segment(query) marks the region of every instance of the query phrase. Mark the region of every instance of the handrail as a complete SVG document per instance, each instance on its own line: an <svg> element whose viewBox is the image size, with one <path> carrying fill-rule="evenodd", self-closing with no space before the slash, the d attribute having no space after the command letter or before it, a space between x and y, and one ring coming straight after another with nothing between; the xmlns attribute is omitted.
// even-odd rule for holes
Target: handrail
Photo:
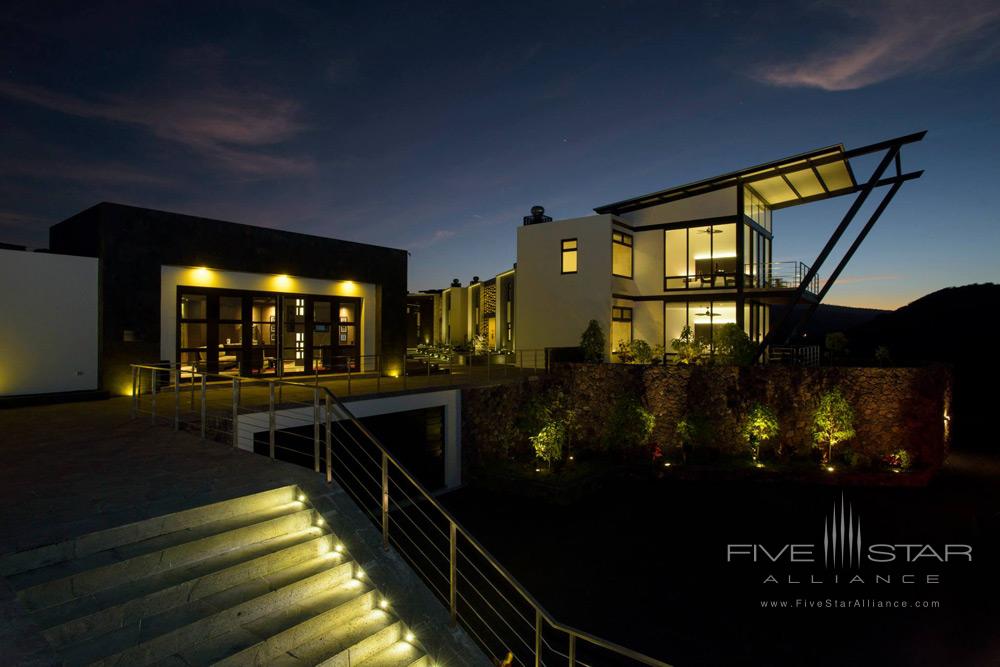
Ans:
<svg viewBox="0 0 1000 667"><path fill-rule="evenodd" d="M553 629L565 633L570 640L569 665L577 665L575 642L580 640L651 667L670 667L669 664L558 621L417 479L349 410L344 404L328 387L276 378L248 378L190 370L192 376L201 376L203 392L205 379L213 377L232 382L235 402L239 394L239 384L246 382L267 383L300 388L314 392L321 391L329 402L336 406L344 418L337 421L346 421L355 427L381 455L384 466L390 462L418 492L449 524L453 532L452 541L451 567L455 567L455 537L459 533L486 561L533 609L536 615L536 639L535 666L541 665L540 648L543 641L540 622L544 620ZM166 371L178 374L174 393L176 397L181 372L179 363L167 366L154 364L129 364L133 371L133 391L142 390L135 382L138 371L149 370L153 374ZM387 477L383 466L383 522L387 521L388 501ZM456 580L452 580L452 619L457 620L455 606ZM383 523L383 543L388 547L388 523ZM328 429L327 452L330 450ZM234 426L234 444L237 437ZM316 459L316 472L320 471Z"/></svg>

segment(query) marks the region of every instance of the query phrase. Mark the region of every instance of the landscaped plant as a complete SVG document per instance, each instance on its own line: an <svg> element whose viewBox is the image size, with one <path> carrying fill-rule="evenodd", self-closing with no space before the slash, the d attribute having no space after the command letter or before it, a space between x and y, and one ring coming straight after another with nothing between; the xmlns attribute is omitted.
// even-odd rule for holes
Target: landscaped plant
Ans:
<svg viewBox="0 0 1000 667"><path fill-rule="evenodd" d="M584 361L592 363L598 363L604 360L605 344L605 337L600 325L597 320L591 320L581 337L580 347Z"/></svg>
<svg viewBox="0 0 1000 667"><path fill-rule="evenodd" d="M832 460L832 449L844 441L852 439L855 435L853 409L839 389L833 389L822 395L814 416L814 443L816 447L824 448L822 459L823 465L829 465Z"/></svg>
<svg viewBox="0 0 1000 667"><path fill-rule="evenodd" d="M473 338L472 343L472 348L475 354L482 354L487 352L488 348L488 341L486 335L480 334Z"/></svg>
<svg viewBox="0 0 1000 667"><path fill-rule="evenodd" d="M761 445L775 437L779 430L779 424L776 416L770 408L757 402L745 418L741 430L741 435L748 445L753 461L757 462L759 458Z"/></svg>
<svg viewBox="0 0 1000 667"><path fill-rule="evenodd" d="M848 347L849 341L846 335L841 332L833 332L826 334L824 342L824 347L832 358L839 359L845 357L848 352Z"/></svg>
<svg viewBox="0 0 1000 667"><path fill-rule="evenodd" d="M883 460L892 470L904 470L909 469L912 464L911 456L907 450L903 449L899 449L884 456Z"/></svg>
<svg viewBox="0 0 1000 667"><path fill-rule="evenodd" d="M696 339L691 327L686 325L682 330L680 337L671 341L671 347L676 354L675 360L677 364L698 364L703 363L707 349L706 345Z"/></svg>
<svg viewBox="0 0 1000 667"><path fill-rule="evenodd" d="M644 340L640 339L636 339L630 342L629 348L635 364L649 364L652 358L652 347Z"/></svg>
<svg viewBox="0 0 1000 667"><path fill-rule="evenodd" d="M880 366L889 366L892 362L889 348L884 345L879 345L874 352L874 361Z"/></svg>
<svg viewBox="0 0 1000 667"><path fill-rule="evenodd" d="M731 323L723 326L715 336L715 349L717 361L729 364L742 366L751 365L755 360L757 352L757 347L739 325Z"/></svg>
<svg viewBox="0 0 1000 667"><path fill-rule="evenodd" d="M562 421L556 420L547 424L535 435L530 438L537 459L545 462L550 470L554 461L558 461L562 459L564 446L567 438L566 427Z"/></svg>
<svg viewBox="0 0 1000 667"><path fill-rule="evenodd" d="M682 461L687 462L687 455L698 445L704 440L708 429L705 420L688 415L680 419L677 423L675 429L675 436L678 449L680 449Z"/></svg>
<svg viewBox="0 0 1000 667"><path fill-rule="evenodd" d="M655 426L655 417L635 398L624 396L615 401L602 435L600 444L604 450L609 451L619 450L625 452L631 451L642 448L647 444Z"/></svg>
<svg viewBox="0 0 1000 667"><path fill-rule="evenodd" d="M654 365L658 365L665 362L666 348L660 344L654 344L651 349L651 363Z"/></svg>
<svg viewBox="0 0 1000 667"><path fill-rule="evenodd" d="M619 341L615 355L620 363L631 363L635 360L631 350L630 344L623 341Z"/></svg>

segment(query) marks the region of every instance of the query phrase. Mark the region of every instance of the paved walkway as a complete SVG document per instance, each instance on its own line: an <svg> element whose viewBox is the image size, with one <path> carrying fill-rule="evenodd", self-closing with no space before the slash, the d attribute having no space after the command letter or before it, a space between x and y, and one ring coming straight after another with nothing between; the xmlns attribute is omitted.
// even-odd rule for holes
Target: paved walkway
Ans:
<svg viewBox="0 0 1000 667"><path fill-rule="evenodd" d="M35 547L102 529L287 484L299 484L323 513L375 583L393 599L410 601L404 608L397 607L401 616L415 627L425 627L431 653L452 657L456 664L482 664L486 662L464 637L450 629L446 610L397 558L382 551L379 533L339 487L326 485L320 476L307 469L269 459L164 427L150 427L148 419L130 419L130 398L102 401L0 410L0 554ZM6 584L0 578L0 655L4 664L53 664L44 641L20 617L20 608Z"/></svg>

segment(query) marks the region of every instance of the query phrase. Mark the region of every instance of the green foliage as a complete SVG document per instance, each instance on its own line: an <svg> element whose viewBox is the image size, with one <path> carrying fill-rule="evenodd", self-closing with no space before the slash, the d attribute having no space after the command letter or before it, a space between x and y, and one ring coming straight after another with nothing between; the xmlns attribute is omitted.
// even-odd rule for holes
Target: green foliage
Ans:
<svg viewBox="0 0 1000 667"><path fill-rule="evenodd" d="M757 347L739 325L732 323L723 326L716 335L716 344L715 348L718 361L732 365L745 366L751 365L756 359Z"/></svg>
<svg viewBox="0 0 1000 667"><path fill-rule="evenodd" d="M892 364L892 361L889 348L884 345L879 345L874 352L874 359L877 364L881 366L888 366Z"/></svg>
<svg viewBox="0 0 1000 667"><path fill-rule="evenodd" d="M664 363L666 351L665 347L660 344L654 344L651 349L651 363L654 365L658 365Z"/></svg>
<svg viewBox="0 0 1000 667"><path fill-rule="evenodd" d="M636 339L627 343L623 341L619 342L617 351L615 353L620 363L648 364L652 361L653 355L653 350L649 344L644 340L640 339Z"/></svg>
<svg viewBox="0 0 1000 667"><path fill-rule="evenodd" d="M775 413L768 407L757 402L746 416L741 427L741 435L749 447L753 460L758 461L761 445L775 437L779 431L779 424Z"/></svg>
<svg viewBox="0 0 1000 667"><path fill-rule="evenodd" d="M567 441L567 434L566 425L560 419L547 424L535 435L530 438L536 457L547 464L551 468L553 462L561 461L564 447Z"/></svg>
<svg viewBox="0 0 1000 667"><path fill-rule="evenodd" d="M822 395L814 416L814 442L816 447L825 447L823 454L823 463L827 464L831 461L832 449L843 442L852 439L855 435L853 409L839 389L833 389Z"/></svg>
<svg viewBox="0 0 1000 667"><path fill-rule="evenodd" d="M598 363L604 360L605 346L605 337L600 325L597 320L591 320L581 337L580 347L585 361L592 363Z"/></svg>
<svg viewBox="0 0 1000 667"><path fill-rule="evenodd" d="M825 347L828 352L835 356L844 356L848 351L848 346L849 342L847 336L841 332L832 332L825 335Z"/></svg>
<svg viewBox="0 0 1000 667"><path fill-rule="evenodd" d="M912 464L912 460L911 456L907 450L901 448L885 456L884 461L892 468L905 470L910 468Z"/></svg>
<svg viewBox="0 0 1000 667"><path fill-rule="evenodd" d="M869 468L872 464L872 458L865 454L854 450L850 450L844 454L844 460L850 467L857 468Z"/></svg>
<svg viewBox="0 0 1000 667"><path fill-rule="evenodd" d="M655 426L655 417L634 398L625 396L618 399L612 408L611 412L600 439L600 447L606 451L613 451L618 450L626 452L643 447L647 444Z"/></svg>
<svg viewBox="0 0 1000 667"><path fill-rule="evenodd" d="M671 341L671 347L677 355L675 358L677 364L699 364L704 362L707 350L707 346L703 343L696 340L693 331L690 326L686 325L682 330L680 337Z"/></svg>

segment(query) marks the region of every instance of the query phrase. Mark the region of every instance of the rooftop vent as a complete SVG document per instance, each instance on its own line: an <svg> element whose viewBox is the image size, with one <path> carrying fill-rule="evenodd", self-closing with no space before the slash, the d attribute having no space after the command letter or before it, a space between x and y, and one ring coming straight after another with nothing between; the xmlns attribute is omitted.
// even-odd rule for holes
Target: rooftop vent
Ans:
<svg viewBox="0 0 1000 667"><path fill-rule="evenodd" d="M544 206L536 205L531 208L531 215L523 217L523 224L526 225L537 224L547 222L551 222L552 218L550 216L546 216Z"/></svg>

